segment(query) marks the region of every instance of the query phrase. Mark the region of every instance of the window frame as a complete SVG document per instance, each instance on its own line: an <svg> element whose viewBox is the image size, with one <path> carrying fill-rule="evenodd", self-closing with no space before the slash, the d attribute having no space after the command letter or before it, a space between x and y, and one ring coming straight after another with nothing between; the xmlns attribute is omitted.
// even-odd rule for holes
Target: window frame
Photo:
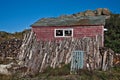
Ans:
<svg viewBox="0 0 120 80"><path fill-rule="evenodd" d="M54 32L54 37L73 37L73 28L63 28L65 29L61 28L57 28L59 29L55 29ZM63 30L63 36L56 36L56 31L59 30ZM65 36L65 30L71 30L72 32L71 36Z"/></svg>

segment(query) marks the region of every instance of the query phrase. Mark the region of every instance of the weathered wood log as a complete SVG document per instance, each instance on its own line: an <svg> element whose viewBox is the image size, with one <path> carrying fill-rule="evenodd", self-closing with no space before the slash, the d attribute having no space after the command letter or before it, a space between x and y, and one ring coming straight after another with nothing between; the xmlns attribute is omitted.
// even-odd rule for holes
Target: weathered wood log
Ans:
<svg viewBox="0 0 120 80"><path fill-rule="evenodd" d="M102 70L105 71L106 69L106 65L105 67L106 63L107 51L105 51L102 57L103 57L102 64Z"/></svg>

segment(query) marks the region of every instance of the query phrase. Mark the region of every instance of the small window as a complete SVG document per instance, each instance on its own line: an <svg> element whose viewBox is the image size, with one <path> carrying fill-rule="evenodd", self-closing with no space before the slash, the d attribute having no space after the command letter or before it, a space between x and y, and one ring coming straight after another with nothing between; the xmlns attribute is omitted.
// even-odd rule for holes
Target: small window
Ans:
<svg viewBox="0 0 120 80"><path fill-rule="evenodd" d="M72 37L73 35L73 29L55 29L55 37Z"/></svg>
<svg viewBox="0 0 120 80"><path fill-rule="evenodd" d="M63 30L56 30L56 36L63 36Z"/></svg>
<svg viewBox="0 0 120 80"><path fill-rule="evenodd" d="M72 36L72 30L66 30L64 31L65 35L66 36Z"/></svg>

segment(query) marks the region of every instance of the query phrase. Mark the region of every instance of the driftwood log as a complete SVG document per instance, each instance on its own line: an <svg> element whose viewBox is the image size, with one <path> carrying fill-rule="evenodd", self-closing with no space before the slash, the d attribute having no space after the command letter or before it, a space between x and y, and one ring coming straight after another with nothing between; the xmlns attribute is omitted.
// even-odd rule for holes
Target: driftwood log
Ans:
<svg viewBox="0 0 120 80"><path fill-rule="evenodd" d="M71 59L71 55L74 50L81 50L85 52L84 55L84 68L90 70L100 69L105 71L106 70L110 68L108 67L112 67L113 57L113 53L109 52L111 51L106 49L107 50L100 49L100 41L101 37L98 35L97 34L96 38L85 37L81 39L65 39L61 41L62 40L56 41L57 40L53 41L37 41L36 37L34 32L31 31L30 33L26 34L25 34L22 45L20 49L20 52L18 56L19 64L19 65L27 67L27 72L26 70L25 74L29 74L34 75L40 72L42 72L48 67L57 68L55 67L60 67L63 65L61 64L66 64L70 63Z"/></svg>

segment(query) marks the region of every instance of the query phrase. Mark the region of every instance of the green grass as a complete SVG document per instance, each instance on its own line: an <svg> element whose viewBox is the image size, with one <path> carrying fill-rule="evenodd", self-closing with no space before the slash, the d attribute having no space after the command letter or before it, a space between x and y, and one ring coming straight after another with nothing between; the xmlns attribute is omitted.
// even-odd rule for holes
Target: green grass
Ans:
<svg viewBox="0 0 120 80"><path fill-rule="evenodd" d="M0 80L12 80L12 76L10 75L6 75L0 74Z"/></svg>
<svg viewBox="0 0 120 80"><path fill-rule="evenodd" d="M15 80L120 80L120 68L119 66L117 67L112 68L110 71L97 71L99 70L94 71L82 70L80 70L79 74L75 75L74 74L70 74L69 70L69 68L70 70L69 65L66 65L61 68L57 68L53 69L49 67L45 72L41 73L40 73L37 75L33 77L28 76L23 78L18 78L16 75L12 78L10 79ZM2 80L1 78L0 80Z"/></svg>

